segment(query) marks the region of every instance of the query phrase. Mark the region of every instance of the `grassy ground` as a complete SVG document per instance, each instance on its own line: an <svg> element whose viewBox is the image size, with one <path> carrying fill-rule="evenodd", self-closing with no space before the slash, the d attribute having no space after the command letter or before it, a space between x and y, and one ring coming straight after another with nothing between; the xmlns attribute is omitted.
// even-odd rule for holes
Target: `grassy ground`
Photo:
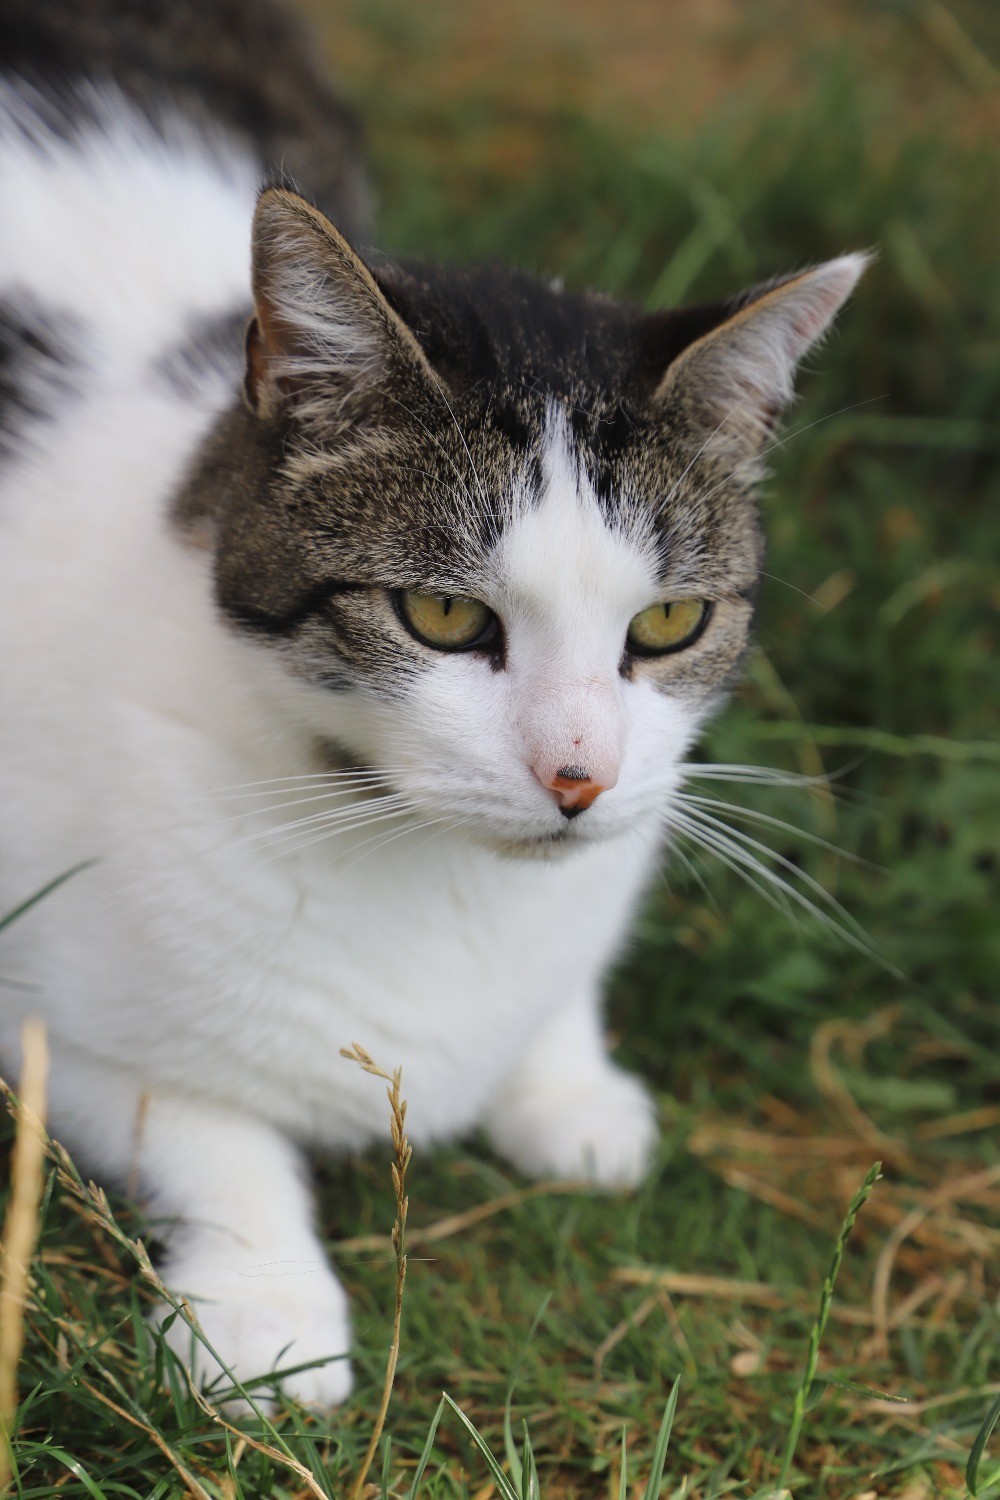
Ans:
<svg viewBox="0 0 1000 1500"><path fill-rule="evenodd" d="M1000 758L996 735L1000 528L1000 331L997 14L988 4L655 5L629 0L611 21L594 2L418 7L400 0L344 1L330 20L331 46L370 125L386 243L403 252L502 258L656 304L717 293L850 247L877 246L880 258L803 388L769 486L770 571L747 685L708 736L705 757L832 774L834 793L729 785L723 795L806 831L743 824L838 898L872 938L878 961L798 913L783 914L724 866L671 864L612 983L611 1022L623 1057L649 1078L662 1099L663 1147L650 1181L632 1198L527 1189L476 1144L411 1164L410 1261L385 1484L406 1492L442 1389L454 1396L502 1458L504 1397L536 1312L550 1296L519 1375L512 1418L528 1419L544 1495L616 1495L624 1426L630 1489L645 1480L668 1392L682 1378L664 1492L703 1497L764 1492L776 1486L821 1287L844 1210L875 1159L885 1167L849 1242L789 1483L802 1496L962 1495L966 1460L1000 1383L1000 1061L996 1000ZM50 1180L16 1431L17 1496L343 1494L356 1474L379 1402L394 1305L387 1159L320 1166L322 1217L356 1309L358 1394L328 1420L288 1412L275 1433L227 1434L177 1385L165 1394L137 1354L144 1289L100 1204ZM420 1494L489 1498L497 1482L455 1416L441 1423ZM807 832L847 849L859 863L809 843ZM313 1480L291 1470L277 1441L285 1441ZM142 1229L136 1211L117 1207L127 1234Z"/></svg>

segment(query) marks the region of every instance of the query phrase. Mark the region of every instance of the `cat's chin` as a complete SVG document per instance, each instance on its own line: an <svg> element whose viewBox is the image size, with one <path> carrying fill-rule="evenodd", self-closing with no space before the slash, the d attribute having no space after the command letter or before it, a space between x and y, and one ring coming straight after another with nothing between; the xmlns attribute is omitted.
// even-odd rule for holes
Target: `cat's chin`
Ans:
<svg viewBox="0 0 1000 1500"><path fill-rule="evenodd" d="M466 834L472 841L490 850L505 859L555 862L565 860L607 841L611 835L589 836L559 832L522 838L500 836L477 830Z"/></svg>

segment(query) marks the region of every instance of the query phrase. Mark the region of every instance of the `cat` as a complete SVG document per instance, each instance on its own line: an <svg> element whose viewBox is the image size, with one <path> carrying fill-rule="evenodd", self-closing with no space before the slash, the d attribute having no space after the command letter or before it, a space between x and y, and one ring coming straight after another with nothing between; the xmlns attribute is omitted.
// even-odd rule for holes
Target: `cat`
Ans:
<svg viewBox="0 0 1000 1500"><path fill-rule="evenodd" d="M748 642L763 545L754 497L765 446L803 354L822 337L866 264L854 253L713 304L651 314L502 269L403 264L355 247L372 237L357 131L289 18L262 0L8 0L0 26L0 181L0 912L70 868L81 868L5 932L4 973L24 983L0 989L0 1055L16 1078L22 1015L43 1017L51 1046L52 1129L101 1180L132 1183L168 1233L161 1274L191 1304L220 1359L242 1379L318 1361L284 1379L286 1394L323 1407L349 1394L349 1308L313 1221L302 1150L356 1151L385 1134L383 1087L339 1056L355 1040L404 1077L412 1142L422 1146L484 1126L496 1150L523 1172L626 1188L640 1180L657 1142L648 1089L609 1058L601 1031L601 984L658 861L690 746L738 672ZM220 1379L220 1365L177 1319L165 1335L202 1383Z"/></svg>

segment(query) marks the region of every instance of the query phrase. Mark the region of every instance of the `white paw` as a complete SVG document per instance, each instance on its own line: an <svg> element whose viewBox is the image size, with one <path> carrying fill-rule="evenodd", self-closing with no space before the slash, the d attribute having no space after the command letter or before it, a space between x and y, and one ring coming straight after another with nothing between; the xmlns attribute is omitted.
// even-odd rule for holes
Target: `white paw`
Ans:
<svg viewBox="0 0 1000 1500"><path fill-rule="evenodd" d="M539 1085L508 1088L493 1106L486 1124L496 1149L527 1175L539 1177L581 1178L605 1187L635 1187L648 1168L658 1136L654 1102L640 1081L609 1063L600 1072L585 1078L547 1080Z"/></svg>
<svg viewBox="0 0 1000 1500"><path fill-rule="evenodd" d="M346 1294L322 1260L220 1265L218 1261L186 1257L170 1261L162 1273L172 1292L187 1301L219 1360L215 1358L180 1317L175 1318L164 1337L201 1387L210 1388L210 1396L232 1385L220 1361L247 1387L255 1403L268 1413L274 1409L273 1381L256 1384L259 1378L278 1370L282 1392L305 1405L327 1409L344 1401L353 1385L347 1354L350 1332ZM283 1377L279 1372L321 1359L324 1363ZM227 1409L249 1409L240 1397L226 1398ZM160 1325L172 1310L166 1305L153 1318Z"/></svg>

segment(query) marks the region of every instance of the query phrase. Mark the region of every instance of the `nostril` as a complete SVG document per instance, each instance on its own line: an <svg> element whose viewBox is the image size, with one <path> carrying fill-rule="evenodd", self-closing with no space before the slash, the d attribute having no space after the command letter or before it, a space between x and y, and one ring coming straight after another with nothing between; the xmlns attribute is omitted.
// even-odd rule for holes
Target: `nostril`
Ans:
<svg viewBox="0 0 1000 1500"><path fill-rule="evenodd" d="M588 770L576 765L570 765L560 768L555 774L553 785L558 784L560 779L573 782L586 781L590 780L590 774Z"/></svg>

